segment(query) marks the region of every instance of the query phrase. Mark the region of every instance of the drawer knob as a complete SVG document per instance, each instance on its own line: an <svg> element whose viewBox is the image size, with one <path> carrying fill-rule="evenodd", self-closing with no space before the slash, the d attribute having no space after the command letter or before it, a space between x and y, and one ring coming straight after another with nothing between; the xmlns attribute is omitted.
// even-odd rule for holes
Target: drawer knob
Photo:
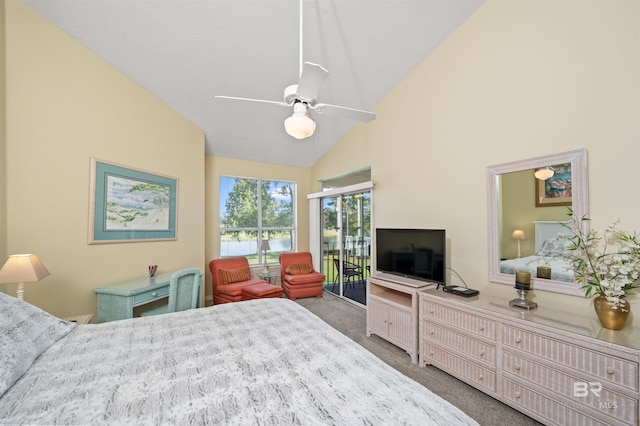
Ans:
<svg viewBox="0 0 640 426"><path fill-rule="evenodd" d="M433 329L430 333L431 335L435 335L435 331Z"/></svg>
<svg viewBox="0 0 640 426"><path fill-rule="evenodd" d="M485 353L484 351L481 351L479 355L482 357L486 354Z"/></svg>
<svg viewBox="0 0 640 426"><path fill-rule="evenodd" d="M519 365L515 365L514 368L517 372L518 371L521 369L521 366Z"/></svg>
<svg viewBox="0 0 640 426"><path fill-rule="evenodd" d="M521 337L516 337L515 339L515 343L521 343L522 340Z"/></svg>
<svg viewBox="0 0 640 426"><path fill-rule="evenodd" d="M480 325L479 328L480 331L484 331L485 328L484 325Z"/></svg>
<svg viewBox="0 0 640 426"><path fill-rule="evenodd" d="M606 370L607 374L612 375L616 373L614 372L616 372L614 368L610 367L609 366Z"/></svg>
<svg viewBox="0 0 640 426"><path fill-rule="evenodd" d="M520 392L515 392L514 394L515 398L520 398Z"/></svg>
<svg viewBox="0 0 640 426"><path fill-rule="evenodd" d="M156 292L152 292L151 295L152 297L156 297L157 295L157 293Z"/></svg>
<svg viewBox="0 0 640 426"><path fill-rule="evenodd" d="M431 312L429 313L434 314L434 310L433 309L429 311Z"/></svg>
<svg viewBox="0 0 640 426"><path fill-rule="evenodd" d="M478 377L479 380L483 380L484 378L484 377L481 373Z"/></svg>

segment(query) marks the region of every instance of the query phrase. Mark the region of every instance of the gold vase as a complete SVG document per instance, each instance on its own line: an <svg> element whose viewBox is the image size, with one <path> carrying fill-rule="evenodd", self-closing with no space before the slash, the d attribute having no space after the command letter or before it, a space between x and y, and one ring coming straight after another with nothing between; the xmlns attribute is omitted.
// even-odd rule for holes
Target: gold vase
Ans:
<svg viewBox="0 0 640 426"><path fill-rule="evenodd" d="M623 328L627 320L630 313L630 306L628 302L621 298L621 302L616 309L612 309L612 302L608 301L605 296L598 295L594 300L594 307L601 324L605 328L613 330L619 330Z"/></svg>

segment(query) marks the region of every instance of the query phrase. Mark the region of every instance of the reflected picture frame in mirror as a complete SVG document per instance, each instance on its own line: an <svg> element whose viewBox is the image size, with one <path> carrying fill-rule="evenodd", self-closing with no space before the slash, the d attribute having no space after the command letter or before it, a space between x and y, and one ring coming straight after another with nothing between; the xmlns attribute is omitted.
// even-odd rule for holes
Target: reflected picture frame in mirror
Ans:
<svg viewBox="0 0 640 426"><path fill-rule="evenodd" d="M515 280L515 274L508 274L500 272L501 210L501 175L529 170L533 171L540 168L567 163L571 163L572 185L572 208L576 217L582 217L588 213L589 203L587 151L583 149L571 151L502 164L487 167L488 235L488 261L489 281L496 283L514 286ZM568 282L532 276L531 282L532 290L539 290L579 296L584 294L576 281ZM570 220L570 216L566 216L565 220ZM588 227L588 222L583 225Z"/></svg>

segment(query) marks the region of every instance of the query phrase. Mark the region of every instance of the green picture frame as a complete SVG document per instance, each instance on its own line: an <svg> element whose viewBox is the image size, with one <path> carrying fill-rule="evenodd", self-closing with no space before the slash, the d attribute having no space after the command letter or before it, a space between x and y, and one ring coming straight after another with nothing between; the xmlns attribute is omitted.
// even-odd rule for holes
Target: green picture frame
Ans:
<svg viewBox="0 0 640 426"><path fill-rule="evenodd" d="M88 243L93 244L158 241L177 240L177 217L178 179L121 165L109 163L91 158L90 206Z"/></svg>

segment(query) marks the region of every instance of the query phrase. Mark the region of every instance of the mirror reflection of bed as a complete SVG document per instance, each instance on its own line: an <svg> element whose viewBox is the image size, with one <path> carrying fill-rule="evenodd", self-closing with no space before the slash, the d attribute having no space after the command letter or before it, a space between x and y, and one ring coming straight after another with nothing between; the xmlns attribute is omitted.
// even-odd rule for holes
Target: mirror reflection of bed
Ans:
<svg viewBox="0 0 640 426"><path fill-rule="evenodd" d="M535 231L534 238L534 252L519 258L500 260L500 273L507 274L515 274L516 271L529 271L534 278L537 274L537 267L542 266L551 267L551 279L554 280L573 283L574 279L574 275L571 265L566 256L568 250L571 245L571 238L570 221L533 221Z"/></svg>

